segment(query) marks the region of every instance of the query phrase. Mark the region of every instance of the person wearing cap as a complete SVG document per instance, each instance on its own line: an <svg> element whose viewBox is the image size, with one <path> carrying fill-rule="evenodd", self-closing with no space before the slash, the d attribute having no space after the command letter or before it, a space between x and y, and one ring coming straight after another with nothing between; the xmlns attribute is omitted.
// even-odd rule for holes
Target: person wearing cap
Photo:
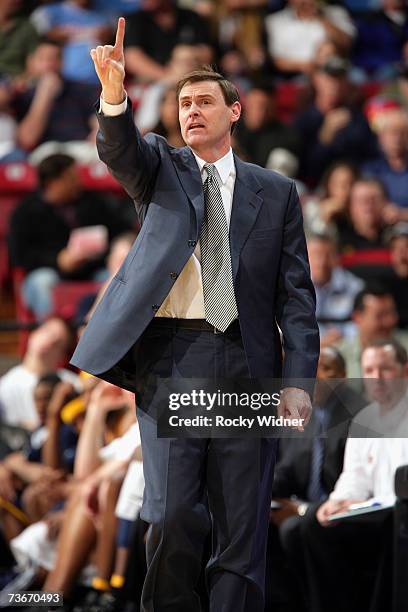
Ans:
<svg viewBox="0 0 408 612"><path fill-rule="evenodd" d="M408 112L402 109L396 108L383 113L378 122L377 131L380 150L380 156L363 164L361 174L378 178L383 184L386 189L389 199L392 205L388 207L387 216L389 222L394 223L398 221L408 221Z"/></svg>
<svg viewBox="0 0 408 612"><path fill-rule="evenodd" d="M316 67L312 74L312 82L314 90L314 98L310 106L295 117L295 127L299 132L303 148L300 172L301 178L313 183L317 183L328 166L336 160L343 159L360 164L362 160L374 157L377 151L376 140L362 111L350 101L351 85L348 77L349 65L347 61L338 56L330 56L323 65Z"/></svg>

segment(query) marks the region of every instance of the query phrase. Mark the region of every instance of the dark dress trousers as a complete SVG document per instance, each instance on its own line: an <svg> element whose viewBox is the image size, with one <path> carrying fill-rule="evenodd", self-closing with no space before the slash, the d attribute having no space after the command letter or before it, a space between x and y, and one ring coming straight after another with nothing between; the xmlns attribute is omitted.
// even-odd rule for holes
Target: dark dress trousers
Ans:
<svg viewBox="0 0 408 612"><path fill-rule="evenodd" d="M132 391L150 376L180 378L202 377L215 378L283 378L287 385L291 378L314 378L319 354L319 336L315 316L315 298L310 276L300 207L293 181L251 164L244 163L235 156L236 175L230 224L230 243L235 294L240 324L223 334L170 327L164 330L154 325L152 319L197 245L204 216L204 197L201 174L190 148L171 148L165 139L151 133L143 139L134 127L130 106L125 114L115 117L99 116L98 148L100 156L133 199L143 228L119 271L114 277L85 330L71 361L74 365ZM276 446L274 439L193 439L159 438L143 391L137 408L143 449L146 486L142 517L150 524L147 548L148 569L142 597L143 612L197 612L202 609L197 590L205 541L212 529L212 553L206 571L211 612L250 612L263 611L267 528ZM282 347L278 327L282 330L284 357L282 365Z"/></svg>

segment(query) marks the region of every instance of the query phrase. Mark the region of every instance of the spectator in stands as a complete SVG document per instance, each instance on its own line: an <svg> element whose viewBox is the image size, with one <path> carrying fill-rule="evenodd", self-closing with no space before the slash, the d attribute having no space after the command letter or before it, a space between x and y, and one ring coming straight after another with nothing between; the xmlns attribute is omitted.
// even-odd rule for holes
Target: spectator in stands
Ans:
<svg viewBox="0 0 408 612"><path fill-rule="evenodd" d="M362 167L362 174L375 177L382 182L392 205L386 210L387 218L392 223L401 220L408 220L408 113L403 109L385 111L378 125L378 138L381 156L366 163Z"/></svg>
<svg viewBox="0 0 408 612"><path fill-rule="evenodd" d="M78 444L74 475L81 482L69 501L59 535L55 561L43 587L44 591L59 590L67 597L71 595L76 579L80 571L89 561L89 556L98 538L101 543L97 546L99 561L104 560L105 567L111 567L116 528L114 510L121 483L125 475L130 461L140 445L140 435L135 419L133 394L105 383L101 383L93 390L87 408L85 420ZM126 405L127 409L123 416L122 433L108 445L104 439L107 413ZM97 575L93 583L93 589L100 592L108 589L101 588L101 580L109 586L110 572L106 576ZM140 452L137 456L141 459Z"/></svg>
<svg viewBox="0 0 408 612"><path fill-rule="evenodd" d="M406 349L398 343L387 340L382 340L377 343L373 343L363 351L361 360L365 387L367 396L375 401L364 409L354 418L349 435L355 438L382 437L408 437L408 403L407 388L408 376L407 353Z"/></svg>
<svg viewBox="0 0 408 612"><path fill-rule="evenodd" d="M372 342L385 339L390 340L394 339L401 343L404 347L408 349L408 333L398 329L398 314L393 296L385 289L378 285L373 285L365 288L356 296L352 315L352 319L356 327L356 333L354 337L348 337L340 341L337 345L345 359L347 368L347 377L352 378L361 378L361 352Z"/></svg>
<svg viewBox="0 0 408 612"><path fill-rule="evenodd" d="M379 9L363 12L354 16L357 32L355 44L353 51L353 64L365 71L368 78L375 79L383 79L392 77L395 73L397 63L407 56L408 48L408 20L405 0L381 0Z"/></svg>
<svg viewBox="0 0 408 612"><path fill-rule="evenodd" d="M110 281L117 272L128 254L137 236L135 232L126 232L113 239L107 259L106 265L109 277L100 288L98 292L86 295L81 300L78 307L75 318L78 326L83 325L90 317L104 293Z"/></svg>
<svg viewBox="0 0 408 612"><path fill-rule="evenodd" d="M391 262L391 273L388 279L390 288L395 300L399 316L399 323L401 328L408 328L408 293L407 289L408 283L408 222L401 222L392 227L387 237L390 250Z"/></svg>
<svg viewBox="0 0 408 612"><path fill-rule="evenodd" d="M130 229L128 220L124 218L124 211L109 200L93 192L83 192L77 167L73 158L67 155L57 154L44 159L38 167L39 191L28 196L14 211L10 224L9 246L12 264L23 268L27 274L23 284L23 294L25 301L39 319L43 318L52 310L52 288L62 279L82 280L87 279L102 280L106 277L105 260L108 246L103 239L96 249L86 250L84 246L76 248L70 245L71 230L101 225L107 228L109 241L123 231Z"/></svg>
<svg viewBox="0 0 408 612"><path fill-rule="evenodd" d="M34 482L39 480L45 476L45 479L60 478L60 474L52 470L42 470L44 466L40 464L41 458L41 447L44 441L44 426L46 419L46 411L54 390L56 386L61 380L57 374L47 374L40 378L35 387L33 397L39 421L39 427L31 434L28 448L26 452L18 451L9 454L0 464L0 497L18 507L23 509L20 497L23 483ZM5 536L8 541L22 531L23 524L19 519L5 508L0 508L0 524Z"/></svg>
<svg viewBox="0 0 408 612"><path fill-rule="evenodd" d="M375 276L375 265L387 259L386 247L384 237L386 226L384 219L387 202L386 194L382 183L374 178L358 179L352 187L351 191L347 217L338 219L336 223L341 250L344 255L344 265L353 269L355 273L365 278L370 278L370 268L372 268Z"/></svg>
<svg viewBox="0 0 408 612"><path fill-rule="evenodd" d="M61 422L60 411L67 398L76 393L70 383L62 382L57 374L48 374L39 379L34 391L34 401L38 412L39 426L30 436L28 447L23 450L10 453L0 464L0 474L8 473L12 484L11 494L6 498L14 506L0 514L1 522L5 528L6 537L9 540L21 532L25 524L13 514L13 508L22 509L29 524L35 522L44 517L46 513L58 503L62 505L70 490L67 477L73 470L78 433L74 428Z"/></svg>
<svg viewBox="0 0 408 612"><path fill-rule="evenodd" d="M336 231L335 221L344 217L348 209L351 190L352 186L358 177L358 173L355 166L346 161L339 161L333 163L326 171L323 176L320 188L311 197L305 197L303 204L303 214L305 227L306 231L314 233L324 233L329 232L335 235Z"/></svg>
<svg viewBox="0 0 408 612"><path fill-rule="evenodd" d="M65 0L61 2L55 2L38 8L31 14L31 20L40 35L46 35L47 37L63 44L63 59L62 74L65 79L85 83L94 84L98 83L89 53L91 48L108 42L112 34L108 18L89 8L90 0Z"/></svg>
<svg viewBox="0 0 408 612"><path fill-rule="evenodd" d="M35 407L33 395L35 387L41 377L48 373L57 372L62 379L72 382L78 389L79 385L77 376L71 372L61 369L61 365L65 362L72 343L72 333L64 320L57 318L51 318L30 334L26 352L21 364L10 369L0 380L0 394L1 418L4 423L33 430L39 423L39 418Z"/></svg>
<svg viewBox="0 0 408 612"><path fill-rule="evenodd" d="M276 104L273 86L266 82L255 82L245 96L244 110L243 115L234 132L234 138L241 152L249 162L265 166L271 151L276 148L284 148L295 154L299 153L299 139L294 129L290 126L279 121L276 116Z"/></svg>
<svg viewBox="0 0 408 612"><path fill-rule="evenodd" d="M210 63L212 58L212 49L207 22L194 11L179 8L174 0L144 0L142 10L128 16L126 22L125 52L126 68L128 73L145 81L156 81L166 79L170 71L168 66L173 48L179 44L196 45L200 63Z"/></svg>
<svg viewBox="0 0 408 612"><path fill-rule="evenodd" d="M408 112L408 56L405 60L398 64L396 78L390 81L386 81L381 92L384 97L393 101Z"/></svg>
<svg viewBox="0 0 408 612"><path fill-rule="evenodd" d="M232 72L236 74L233 65L245 66L251 71L257 73L269 68L266 62L266 55L264 45L264 14L268 4L268 0L222 0L215 4L216 10L217 40L222 59L222 69L223 74Z"/></svg>
<svg viewBox="0 0 408 612"><path fill-rule="evenodd" d="M339 339L347 333L356 295L363 289L363 281L339 265L336 240L328 234L312 234L307 238L307 243L312 279L316 293L316 314L320 332L321 344L331 344Z"/></svg>
<svg viewBox="0 0 408 612"><path fill-rule="evenodd" d="M303 145L303 149L301 174L307 180L314 183L318 182L325 170L330 164L339 159L346 159L351 162L358 164L363 160L373 157L377 152L375 136L371 131L366 119L360 109L352 102L351 87L348 77L349 65L343 58L333 56L322 66L315 69L312 75L312 82L315 90L313 103L295 118L295 127L299 132Z"/></svg>
<svg viewBox="0 0 408 612"><path fill-rule="evenodd" d="M315 55L320 44L327 39L332 39L342 50L348 50L355 34L355 28L345 9L340 6L320 6L316 0L289 0L285 8L266 17L265 23L268 51L276 67L280 72L291 75L299 73L310 73L312 69Z"/></svg>
<svg viewBox="0 0 408 612"><path fill-rule="evenodd" d="M178 119L178 102L175 88L169 88L163 95L160 106L160 112L159 121L152 131L165 137L171 146L178 147L186 146L183 140Z"/></svg>
<svg viewBox="0 0 408 612"><path fill-rule="evenodd" d="M390 505L395 502L394 481L395 470L400 466L408 463L408 441L406 437L383 438L361 438L349 437L346 444L344 465L343 470L329 498L317 511L316 516L309 515L301 530L304 555L304 571L308 578L309 605L313 612L353 612L363 610L386 610L390 607L392 576L387 576L386 593L380 591L378 587L384 587L384 574L391 569L392 513L369 514L365 520L361 515L359 523L339 521L327 528L329 518L337 513L347 511L353 503L367 501ZM363 376L367 379L374 377L380 384L374 381L366 386L372 403L355 417L356 421L371 410L373 417L382 413L387 421L394 410L405 412L405 427L408 426L407 393L407 353L398 343L389 342L381 345L367 345L362 355ZM361 568L376 571L376 585L370 584L370 591L362 589ZM401 392L405 386L405 398Z"/></svg>
<svg viewBox="0 0 408 612"><path fill-rule="evenodd" d="M299 589L301 578L300 574L287 575L284 551L291 548L298 540L298 553L301 557L300 529L306 513L314 513L316 509L332 490L342 470L345 444L351 419L366 402L342 382L346 374L344 360L339 352L331 346L321 350L317 372L313 403L314 407L312 418L302 438L283 437L280 441L279 455L275 469L273 488L273 499L280 507L271 510L270 551L272 566L267 581L271 581L271 592L275 605L270 609L303 612L305 606ZM284 604L281 608L276 607L277 593Z"/></svg>
<svg viewBox="0 0 408 612"><path fill-rule="evenodd" d="M33 26L26 18L17 16L17 12L19 3L18 0L3 0L0 4L0 77L13 77L19 75L24 71L26 59L28 55L36 46L38 37L36 30Z"/></svg>
<svg viewBox="0 0 408 612"><path fill-rule="evenodd" d="M5 163L15 161L23 161L26 157L25 152L20 149L17 144L17 123L13 115L12 110L11 103L13 95L11 84L6 80L0 78L0 163Z"/></svg>
<svg viewBox="0 0 408 612"><path fill-rule="evenodd" d="M14 100L14 108L19 121L18 132L18 140L22 148L29 151L41 143L51 141L65 142L75 140L85 140L91 130L90 120L94 113L93 105L97 95L97 87L68 80L61 75L61 66L62 52L60 44L43 38L33 52L28 56L25 76L16 86L17 91Z"/></svg>
<svg viewBox="0 0 408 612"><path fill-rule="evenodd" d="M135 116L135 122L139 129L144 133L150 131L156 131L155 127L159 121L163 103L170 102L170 106L175 106L171 103L173 97L170 92L175 86L179 79L188 73L199 68L199 54L197 45L177 44L172 50L165 78L157 81L143 88L143 92L137 108ZM174 124L175 117L178 121L178 106L176 110L172 109L171 114L173 116L168 115L167 120L172 124L171 131L175 137L180 131ZM176 141L178 143L182 142L179 133ZM180 145L169 142L175 146L184 146L184 142ZM168 98L167 93L170 89Z"/></svg>

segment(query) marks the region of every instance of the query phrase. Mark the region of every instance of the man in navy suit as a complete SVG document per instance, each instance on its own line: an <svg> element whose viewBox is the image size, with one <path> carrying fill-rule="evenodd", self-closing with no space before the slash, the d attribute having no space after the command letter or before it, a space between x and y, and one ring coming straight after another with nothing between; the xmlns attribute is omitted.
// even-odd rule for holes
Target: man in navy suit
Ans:
<svg viewBox="0 0 408 612"><path fill-rule="evenodd" d="M125 74L123 50L124 18L119 19L115 46L97 47L91 53L103 89L97 112L100 125L98 141L99 155L134 200L142 228L122 267L112 281L83 334L71 363L130 390L142 389L138 412L142 441L146 487L142 516L150 525L147 544L148 570L142 596L143 612L196 612L202 609L197 589L207 534L212 533L212 554L205 571L211 612L262 612L264 604L266 537L276 449L275 438L159 438L143 383L151 378L278 378L283 381L279 414L308 421L310 414L310 384L291 384L290 379L314 379L319 353L319 336L315 316L315 298L310 276L299 201L292 180L240 160L231 151L231 133L242 112L236 87L208 68L188 75L178 84L179 119L186 148L171 148L165 139L152 133L142 138L136 129L123 83Z"/></svg>

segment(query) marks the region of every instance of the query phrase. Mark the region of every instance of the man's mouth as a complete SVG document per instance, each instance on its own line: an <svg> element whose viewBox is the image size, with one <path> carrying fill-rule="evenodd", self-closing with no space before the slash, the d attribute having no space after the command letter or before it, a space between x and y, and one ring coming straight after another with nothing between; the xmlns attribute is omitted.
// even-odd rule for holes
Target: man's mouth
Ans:
<svg viewBox="0 0 408 612"><path fill-rule="evenodd" d="M203 124L195 123L193 124L191 124L188 129L189 131L193 129L205 128Z"/></svg>

